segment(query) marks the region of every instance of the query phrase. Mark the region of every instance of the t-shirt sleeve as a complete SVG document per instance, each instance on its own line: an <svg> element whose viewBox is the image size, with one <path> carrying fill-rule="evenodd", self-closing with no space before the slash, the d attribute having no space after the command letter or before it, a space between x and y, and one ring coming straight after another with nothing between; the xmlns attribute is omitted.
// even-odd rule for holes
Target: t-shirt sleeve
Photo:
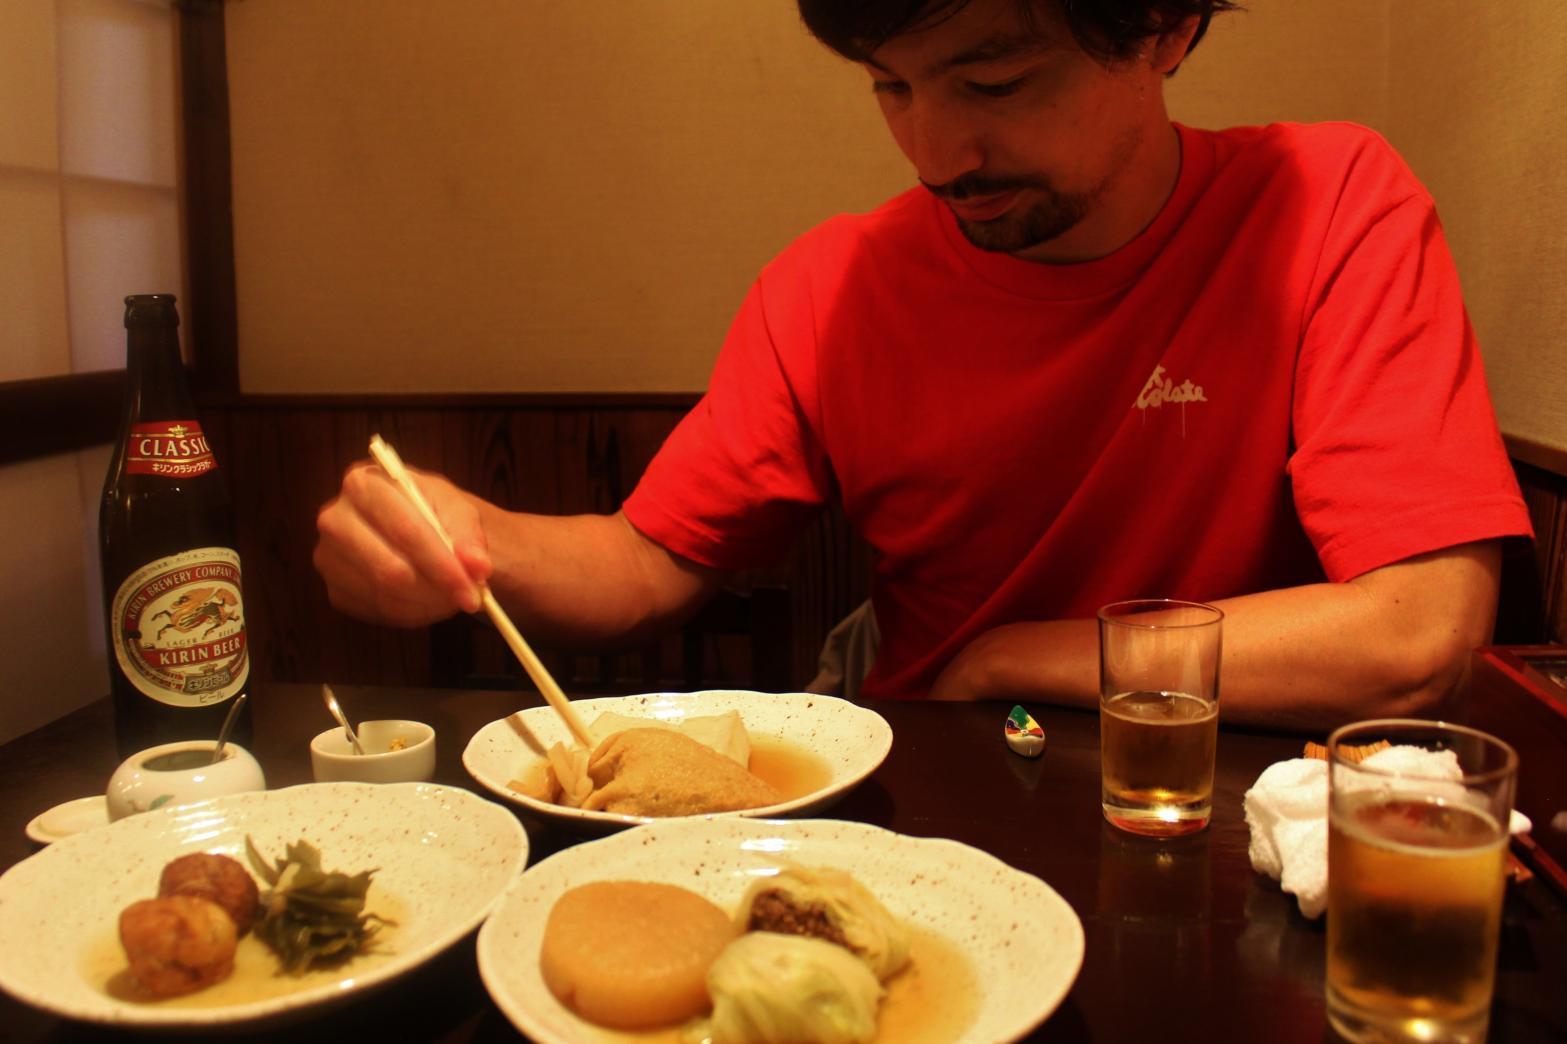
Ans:
<svg viewBox="0 0 1567 1044"><path fill-rule="evenodd" d="M1343 581L1404 558L1476 540L1531 534L1529 519L1495 422L1477 345L1463 304L1457 275L1430 197L1385 144L1381 153L1361 157L1349 173L1326 238L1308 306L1297 371L1293 415L1295 446L1289 470L1297 511L1330 580Z"/></svg>
<svg viewBox="0 0 1567 1044"><path fill-rule="evenodd" d="M818 433L813 327L801 282L782 287L769 301L766 272L748 294L720 352L707 393L673 431L622 508L636 529L671 551L702 564L728 570L759 567L772 563L790 548L799 532L832 495L833 479Z"/></svg>

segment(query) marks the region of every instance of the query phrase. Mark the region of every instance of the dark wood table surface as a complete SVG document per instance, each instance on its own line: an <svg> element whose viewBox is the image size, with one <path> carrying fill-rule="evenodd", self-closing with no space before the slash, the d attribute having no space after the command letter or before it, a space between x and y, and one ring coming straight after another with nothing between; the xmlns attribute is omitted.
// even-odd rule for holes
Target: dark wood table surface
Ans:
<svg viewBox="0 0 1567 1044"><path fill-rule="evenodd" d="M1003 705L875 704L896 736L890 757L873 776L825 814L920 836L949 837L983 849L1053 885L1079 915L1086 933L1085 963L1069 997L1034 1036L1051 1041L1320 1041L1334 1039L1323 1014L1324 934L1322 924L1302 918L1292 897L1250 870L1241 796L1269 763L1300 754L1301 737L1224 730L1220 736L1213 822L1201 835L1166 842L1132 837L1107 826L1099 811L1098 721L1091 713L1031 707L1049 736L1046 755L1030 762L1008 753L1002 740ZM515 1041L519 1036L489 999L478 976L472 934L444 954L382 990L288 1027L224 1032L226 1037L312 1041ZM8 867L37 849L23 834L28 819L54 803L101 791L115 765L108 701L100 701L0 748L0 866ZM1567 901L1538 878L1509 888L1491 1041L1567 1041ZM481 725L538 700L533 694L344 688L338 691L355 719L408 716L432 723L438 734L437 782L479 790L461 766L462 747ZM273 788L309 782L308 738L330 724L314 686L261 686L254 692L255 752ZM54 1018L0 995L0 1039L19 1041L153 1039ZM580 839L526 820L532 845L531 863Z"/></svg>

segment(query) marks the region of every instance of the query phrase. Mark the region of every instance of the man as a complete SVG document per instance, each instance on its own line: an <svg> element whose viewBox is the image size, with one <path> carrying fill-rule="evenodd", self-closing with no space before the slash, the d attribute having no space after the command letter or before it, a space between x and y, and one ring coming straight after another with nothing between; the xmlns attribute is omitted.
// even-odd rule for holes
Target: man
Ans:
<svg viewBox="0 0 1567 1044"><path fill-rule="evenodd" d="M817 509L835 497L878 554L873 598L882 639L866 696L1035 699L1091 705L1097 696L1096 607L1116 599L1158 596L1214 601L1227 613L1223 668L1225 719L1316 728L1362 716L1436 712L1454 693L1494 620L1501 538L1529 533L1527 517L1495 427L1475 346L1430 198L1382 140L1359 127L1285 125L1209 133L1172 124L1162 90L1223 0L1065 3L1055 0L799 0L807 25L827 44L865 67L892 134L923 183L869 214L841 217L810 231L764 269L732 327L705 398L675 431L619 514L555 519L505 512L426 474L420 478L458 542L449 555L376 468L356 465L320 516L317 564L340 608L386 622L416 626L478 605L475 582L487 580L531 632L582 639L652 631L678 620L713 591L724 573L773 560Z"/></svg>

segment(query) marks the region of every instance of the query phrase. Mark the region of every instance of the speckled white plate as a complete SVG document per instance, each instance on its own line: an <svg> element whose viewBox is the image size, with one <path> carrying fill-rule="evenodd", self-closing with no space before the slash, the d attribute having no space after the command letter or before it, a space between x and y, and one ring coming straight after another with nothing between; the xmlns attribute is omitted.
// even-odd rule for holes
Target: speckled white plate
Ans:
<svg viewBox="0 0 1567 1044"><path fill-rule="evenodd" d="M529 853L526 835L512 812L461 789L424 784L326 783L218 797L197 804L142 813L57 842L9 869L0 881L0 988L27 1004L70 1018L113 1025L198 1027L279 1018L378 986L430 959L477 926L522 871ZM267 856L282 856L285 845L302 838L319 848L327 868L348 871L377 868L367 900L367 911L389 913L399 922L385 931L383 953L360 956L338 968L268 987L293 991L255 999L244 974L271 981L272 957L252 938L242 939L239 967L229 981L211 987L211 995L147 1003L119 999L106 989L101 972L103 959L124 961L115 941L119 911L134 901L155 896L162 866L179 855L197 851L228 853L248 866L243 848L248 834ZM258 963L247 973L243 953L249 946Z"/></svg>
<svg viewBox="0 0 1567 1044"><path fill-rule="evenodd" d="M716 816L762 818L813 813L827 807L875 770L891 750L892 729L878 713L838 698L806 693L778 694L736 690L710 690L691 693L655 694L574 700L573 705L588 725L604 711L670 722L738 710L750 736L782 740L823 758L831 772L827 783L816 790L786 802ZM603 831L653 821L648 818L559 806L524 795L507 784L524 778L546 759L545 751L556 742L571 742L567 729L552 709L536 706L483 726L469 741L462 759L471 776L493 793L540 816L577 829Z"/></svg>
<svg viewBox="0 0 1567 1044"><path fill-rule="evenodd" d="M106 795L90 795L59 804L37 815L26 825L25 832L30 839L42 844L49 844L85 830L106 826L109 822Z"/></svg>
<svg viewBox="0 0 1567 1044"><path fill-rule="evenodd" d="M1085 937L1080 921L1067 902L1044 881L1013 868L983 851L946 839L920 839L853 822L826 820L755 820L732 818L668 820L569 848L530 867L479 932L478 958L481 975L492 998L520 1031L541 1044L581 1044L605 1040L609 1034L577 1017L552 996L540 974L538 956L548 911L565 890L596 880L639 880L675 884L705 896L732 912L753 877L775 873L781 858L798 864L846 869L875 894L890 912L915 928L939 936L962 953L976 991L972 1019L957 1040L988 1043L1017 1040L1044 1021L1066 996L1082 964Z"/></svg>

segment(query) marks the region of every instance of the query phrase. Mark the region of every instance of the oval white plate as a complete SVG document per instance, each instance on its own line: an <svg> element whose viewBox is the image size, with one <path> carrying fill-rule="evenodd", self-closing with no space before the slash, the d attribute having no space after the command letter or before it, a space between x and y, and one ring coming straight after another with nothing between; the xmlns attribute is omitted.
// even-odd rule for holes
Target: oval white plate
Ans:
<svg viewBox="0 0 1567 1044"><path fill-rule="evenodd" d="M972 847L944 839L920 839L853 822L825 820L773 821L697 818L659 822L561 851L528 870L479 931L478 966L491 997L521 1032L542 1044L574 1044L605 1039L607 1032L580 1019L551 995L539 971L538 955L547 914L562 892L587 882L606 879L641 880L675 884L704 895L726 910L734 909L753 876L778 868L780 857L803 865L838 867L852 872L895 915L952 943L968 962L980 995L962 1041L995 1042L1017 1040L1046 1019L1067 994L1080 969L1084 951L1083 926L1069 905L1046 883Z"/></svg>
<svg viewBox="0 0 1567 1044"><path fill-rule="evenodd" d="M816 812L832 803L876 769L891 750L892 732L887 722L875 712L835 697L804 693L777 694L734 690L710 690L692 693L656 694L574 700L573 704L588 726L604 711L668 721L738 710L750 735L781 739L821 757L830 767L829 782L816 791L780 804L715 815L760 818ZM499 797L569 827L605 830L654 821L648 818L559 806L524 795L508 786L508 781L522 779L545 759L545 751L556 742L572 742L566 728L551 708L532 707L484 726L472 738L462 754L465 767L478 782Z"/></svg>
<svg viewBox="0 0 1567 1044"><path fill-rule="evenodd" d="M26 825L25 832L29 838L41 844L50 844L77 833L109 824L107 801L105 795L91 795L59 804L37 815Z"/></svg>
<svg viewBox="0 0 1567 1044"><path fill-rule="evenodd" d="M346 997L409 971L460 939L486 916L527 862L528 840L513 812L461 789L423 784L328 783L222 796L192 805L143 813L58 842L10 868L0 880L0 987L23 1002L66 1017L100 1023L143 1026L199 1026L256 1021ZM198 851L227 853L245 863L246 834L266 856L282 856L285 846L303 837L320 850L326 867L349 872L377 867L366 906L374 913L378 894L395 902L397 926L387 929L387 955L355 959L331 974L313 973L309 985L286 995L213 1007L119 1000L87 977L88 955L114 939L119 912L133 901L156 896L161 867L178 855Z"/></svg>

